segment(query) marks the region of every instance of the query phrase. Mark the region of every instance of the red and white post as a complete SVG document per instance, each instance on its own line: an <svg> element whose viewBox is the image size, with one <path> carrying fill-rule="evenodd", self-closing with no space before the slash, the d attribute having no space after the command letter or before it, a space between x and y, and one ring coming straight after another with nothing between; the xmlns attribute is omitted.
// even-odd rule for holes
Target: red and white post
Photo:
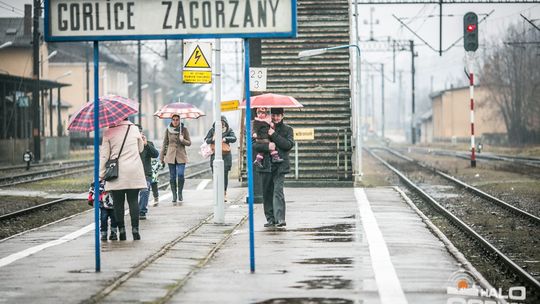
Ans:
<svg viewBox="0 0 540 304"><path fill-rule="evenodd" d="M474 122L474 79L473 66L474 52L468 52L467 56L468 60L468 67L470 90L470 112L471 134L471 167L474 168L476 167L475 141Z"/></svg>

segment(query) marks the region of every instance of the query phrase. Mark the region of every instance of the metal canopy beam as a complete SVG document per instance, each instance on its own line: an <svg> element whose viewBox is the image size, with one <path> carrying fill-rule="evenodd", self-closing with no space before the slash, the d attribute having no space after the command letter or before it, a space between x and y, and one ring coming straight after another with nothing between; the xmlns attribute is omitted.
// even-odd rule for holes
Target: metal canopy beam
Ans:
<svg viewBox="0 0 540 304"><path fill-rule="evenodd" d="M354 3L363 4L424 4L508 4L523 4L532 3L530 4L538 3L538 0L477 0L358 0Z"/></svg>

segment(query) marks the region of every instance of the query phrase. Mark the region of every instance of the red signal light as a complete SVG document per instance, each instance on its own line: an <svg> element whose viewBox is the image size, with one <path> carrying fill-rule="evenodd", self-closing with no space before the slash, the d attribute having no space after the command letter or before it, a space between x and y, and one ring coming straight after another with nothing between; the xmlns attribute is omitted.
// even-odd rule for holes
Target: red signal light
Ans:
<svg viewBox="0 0 540 304"><path fill-rule="evenodd" d="M468 24L466 28L467 32L474 32L476 29L476 24Z"/></svg>

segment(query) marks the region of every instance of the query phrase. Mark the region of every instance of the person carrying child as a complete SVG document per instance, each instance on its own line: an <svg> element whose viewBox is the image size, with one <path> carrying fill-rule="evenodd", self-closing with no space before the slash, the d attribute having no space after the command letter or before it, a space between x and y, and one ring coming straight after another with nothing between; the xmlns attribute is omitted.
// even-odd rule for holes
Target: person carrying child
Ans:
<svg viewBox="0 0 540 304"><path fill-rule="evenodd" d="M261 107L256 109L256 116L253 121L253 132L252 136L256 143L270 143L268 132L270 128L274 129L274 125L271 120L268 109L263 107ZM283 160L275 148L270 150L271 163L279 163L283 162ZM253 164L261 169L263 167L264 153L260 152L256 154L256 158Z"/></svg>
<svg viewBox="0 0 540 304"><path fill-rule="evenodd" d="M111 232L108 240L118 240L117 231L118 228L116 219L114 214L113 201L112 197L109 193L105 191L104 181L100 181L100 193L99 197L100 217L100 223L101 241L107 241L108 231L108 223L110 218L111 226ZM94 195L94 183L91 183L89 191L88 200L88 204L92 206L95 200Z"/></svg>

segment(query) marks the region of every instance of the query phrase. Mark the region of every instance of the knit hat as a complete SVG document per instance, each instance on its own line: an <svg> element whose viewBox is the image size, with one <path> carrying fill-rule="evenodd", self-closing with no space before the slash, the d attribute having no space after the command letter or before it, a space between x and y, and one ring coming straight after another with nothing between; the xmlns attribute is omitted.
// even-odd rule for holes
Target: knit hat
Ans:
<svg viewBox="0 0 540 304"><path fill-rule="evenodd" d="M284 114L284 109L282 108L272 108L271 110L271 114Z"/></svg>

